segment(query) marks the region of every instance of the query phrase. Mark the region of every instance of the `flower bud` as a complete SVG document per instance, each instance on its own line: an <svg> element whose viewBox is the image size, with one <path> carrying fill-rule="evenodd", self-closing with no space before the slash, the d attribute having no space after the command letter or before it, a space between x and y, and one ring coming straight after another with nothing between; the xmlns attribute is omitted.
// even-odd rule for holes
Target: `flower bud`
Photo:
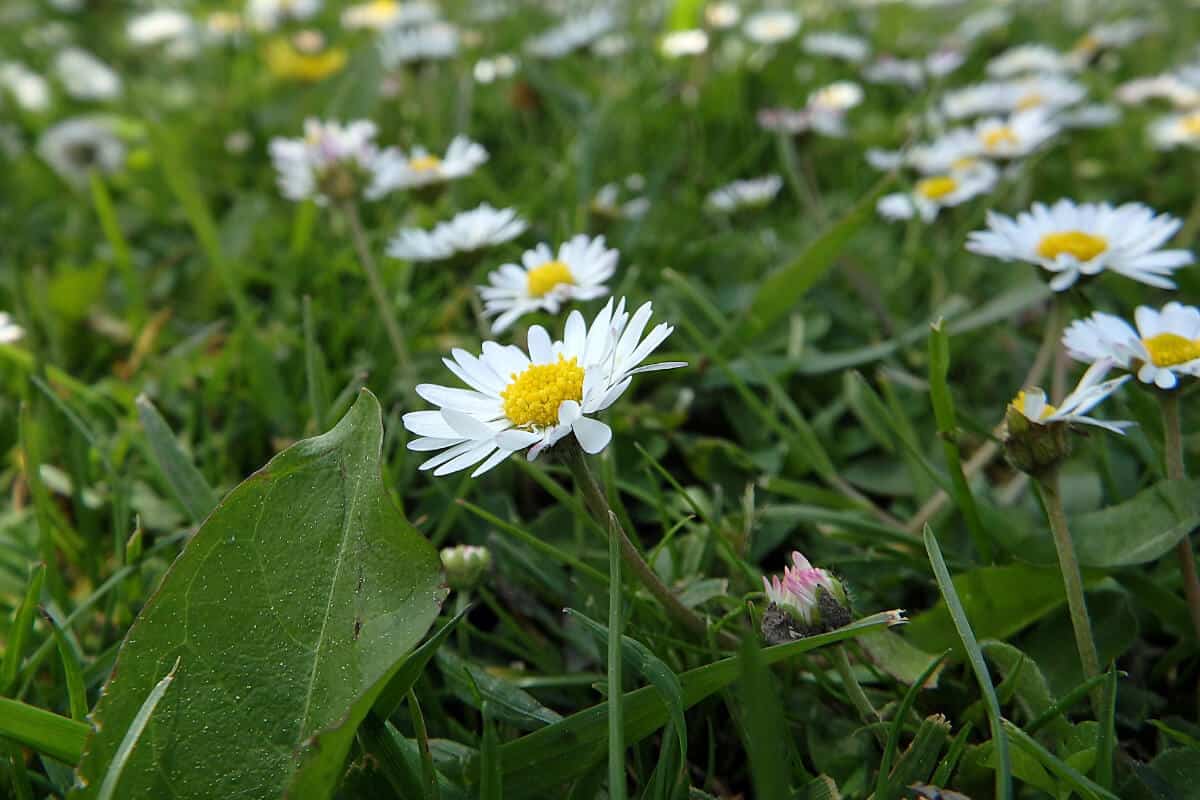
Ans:
<svg viewBox="0 0 1200 800"><path fill-rule="evenodd" d="M1020 471L1036 476L1051 470L1069 456L1071 448L1068 436L1069 426L1066 422L1052 421L1044 423L1030 419L1019 406L1020 394L1018 400L1010 404L1006 412L1006 433L1004 439L1005 453L1010 463Z"/></svg>
<svg viewBox="0 0 1200 800"><path fill-rule="evenodd" d="M466 591L476 586L491 564L491 553L486 547L464 545L444 548L439 553L446 575L448 587L456 591Z"/></svg>
<svg viewBox="0 0 1200 800"><path fill-rule="evenodd" d="M826 570L813 567L801 553L795 550L792 554L792 565L785 568L782 578L775 576L769 580L764 577L764 588L770 604L763 616L762 631L764 638L770 643L786 641L842 627L852 620L849 600L843 583Z"/></svg>

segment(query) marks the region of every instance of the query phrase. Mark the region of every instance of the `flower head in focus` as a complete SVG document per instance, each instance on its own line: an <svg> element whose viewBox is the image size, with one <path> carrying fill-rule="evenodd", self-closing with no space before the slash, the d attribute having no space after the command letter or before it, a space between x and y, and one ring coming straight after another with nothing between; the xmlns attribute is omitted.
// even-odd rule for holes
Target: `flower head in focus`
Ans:
<svg viewBox="0 0 1200 800"><path fill-rule="evenodd" d="M1028 212L1022 212L1015 219L989 211L986 230L971 232L966 245L969 251L1009 261L1020 260L1040 266L1053 275L1049 284L1055 292L1070 288L1081 276L1092 276L1108 270L1155 287L1172 289L1176 286L1169 276L1175 269L1192 263L1195 259L1189 251L1160 249L1178 230L1182 223L1170 215L1158 214L1140 203L1129 203L1118 206L1090 203L1078 204L1064 198L1050 207L1036 202Z"/></svg>
<svg viewBox="0 0 1200 800"><path fill-rule="evenodd" d="M589 327L578 310L568 315L563 340L553 341L542 326L531 326L528 335L528 352L517 346L485 342L478 357L458 348L443 362L469 389L423 384L416 386L417 394L440 409L407 413L403 419L405 427L418 437L407 443L410 451L440 451L419 466L440 476L475 467L472 477L485 473L516 452L525 450L532 461L546 448L573 434L582 450L593 455L605 449L611 438L611 428L593 417L613 404L629 387L635 374L686 366L682 361L640 365L674 331L671 325L659 323L643 338L653 310L648 301L630 315L623 299L614 304L611 298Z"/></svg>
<svg viewBox="0 0 1200 800"><path fill-rule="evenodd" d="M484 315L496 317L492 326L492 333L500 333L523 315L537 310L558 313L563 304L573 300L584 301L604 296L609 292L605 283L615 272L619 253L614 249L606 249L604 236L593 238L580 234L560 245L557 255L544 243L524 253L520 264L505 264L488 275L489 286L478 287L484 303Z"/></svg>
<svg viewBox="0 0 1200 800"><path fill-rule="evenodd" d="M1200 308L1172 301L1159 310L1146 306L1138 307L1135 312L1136 328L1121 318L1104 312L1095 312L1089 317L1073 322L1064 333L1062 341L1069 356L1085 363L1109 362L1137 376L1138 380L1165 390L1175 389L1181 376L1200 377Z"/></svg>
<svg viewBox="0 0 1200 800"><path fill-rule="evenodd" d="M763 634L770 644L841 627L851 622L850 604L843 583L826 570L814 567L799 551L792 551L790 566L785 566L782 576L763 577L764 590L770 605L763 617Z"/></svg>

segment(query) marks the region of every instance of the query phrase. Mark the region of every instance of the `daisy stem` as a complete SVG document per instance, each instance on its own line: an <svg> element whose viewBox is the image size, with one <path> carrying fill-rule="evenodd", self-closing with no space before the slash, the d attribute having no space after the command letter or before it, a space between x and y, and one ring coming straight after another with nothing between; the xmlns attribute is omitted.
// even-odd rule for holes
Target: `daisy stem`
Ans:
<svg viewBox="0 0 1200 800"><path fill-rule="evenodd" d="M873 706L855 675L844 645L839 645L832 648L832 656L835 667L852 704L860 716L864 724L871 728L877 739L882 746L886 746L886 738L882 730L878 726L882 719L878 712Z"/></svg>
<svg viewBox="0 0 1200 800"><path fill-rule="evenodd" d="M623 720L623 698L621 641L623 620L622 609L621 549L618 537L609 535L609 575L610 583L607 655L608 663L607 687L609 710L608 751L609 797L615 800L622 800L626 797L625 774L625 754Z"/></svg>
<svg viewBox="0 0 1200 800"><path fill-rule="evenodd" d="M375 300L396 360L401 369L406 371L409 364L409 357L403 334L390 303L380 274L371 253L358 211L356 203L352 198L342 203L342 210L349 226L353 245Z"/></svg>
<svg viewBox="0 0 1200 800"><path fill-rule="evenodd" d="M1184 462L1182 442L1182 427L1178 391L1163 390L1158 392L1164 430L1164 444L1166 473L1169 480L1182 480L1186 474ZM1198 637L1200 637L1200 578L1198 578L1193 550L1189 533L1176 546L1176 551L1184 584L1186 598L1193 625Z"/></svg>
<svg viewBox="0 0 1200 800"><path fill-rule="evenodd" d="M1071 621L1085 677L1090 680L1100 674L1100 665L1084 594L1082 578L1061 498L1057 469L1053 469L1038 477L1037 483L1055 543L1060 568L1063 578ZM1092 691L1093 707L1098 715L1102 707L1102 689L1098 684Z"/></svg>
<svg viewBox="0 0 1200 800"><path fill-rule="evenodd" d="M647 590L662 604L668 615L683 627L702 637L708 634L707 622L681 602L675 594L662 582L643 558L624 530L608 502L603 489L592 474L583 451L574 441L564 441L559 447L564 453L566 463L593 516L608 532L609 536L616 539L626 565ZM737 638L727 633L721 636L722 643L732 647L737 647Z"/></svg>

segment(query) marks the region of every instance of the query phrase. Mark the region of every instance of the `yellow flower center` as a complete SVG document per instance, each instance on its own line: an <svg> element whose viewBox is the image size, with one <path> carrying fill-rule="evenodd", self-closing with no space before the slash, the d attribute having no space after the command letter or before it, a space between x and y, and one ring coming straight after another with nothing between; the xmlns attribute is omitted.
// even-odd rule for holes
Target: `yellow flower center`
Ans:
<svg viewBox="0 0 1200 800"><path fill-rule="evenodd" d="M560 354L556 363L532 365L519 374L513 373L511 383L501 393L505 415L516 427L549 427L557 424L559 406L566 400L581 401L585 371L573 357L567 361Z"/></svg>
<svg viewBox="0 0 1200 800"><path fill-rule="evenodd" d="M1019 413L1025 416L1026 400L1026 392L1021 389L1010 405ZM1042 421L1050 417L1057 411L1058 408L1046 402L1036 421Z"/></svg>
<svg viewBox="0 0 1200 800"><path fill-rule="evenodd" d="M1015 145L1019 144L1019 139L1011 127L1007 126L1002 126L988 131L982 134L982 141L985 148L989 151L994 150L1003 145Z"/></svg>
<svg viewBox="0 0 1200 800"><path fill-rule="evenodd" d="M921 180L916 185L916 192L923 197L930 200L938 200L955 191L958 187L958 183L954 178L947 176L936 176Z"/></svg>
<svg viewBox="0 0 1200 800"><path fill-rule="evenodd" d="M1090 34L1087 34L1080 38L1073 47L1074 52L1086 53L1090 54L1099 48L1101 43L1098 38Z"/></svg>
<svg viewBox="0 0 1200 800"><path fill-rule="evenodd" d="M1035 91L1031 91L1020 98L1016 105L1016 110L1026 110L1037 107L1043 104L1045 99L1042 95Z"/></svg>
<svg viewBox="0 0 1200 800"><path fill-rule="evenodd" d="M441 160L437 155L427 154L411 159L408 163L409 169L419 172L427 172L437 170L441 165Z"/></svg>
<svg viewBox="0 0 1200 800"><path fill-rule="evenodd" d="M1186 135L1194 137L1200 137L1200 112L1194 112L1185 116L1178 122L1181 129Z"/></svg>
<svg viewBox="0 0 1200 800"><path fill-rule="evenodd" d="M1068 254L1081 261L1088 261L1106 251L1109 245L1106 238L1076 230L1045 234L1041 239L1037 247L1037 252L1041 257L1052 260L1063 254Z"/></svg>
<svg viewBox="0 0 1200 800"><path fill-rule="evenodd" d="M557 260L553 260L527 271L527 292L534 297L541 297L561 284L574 284L574 278L567 264Z"/></svg>
<svg viewBox="0 0 1200 800"><path fill-rule="evenodd" d="M1190 339L1174 333L1167 332L1158 334L1142 341L1154 365L1158 367L1169 367L1185 363L1200 358L1200 339Z"/></svg>
<svg viewBox="0 0 1200 800"><path fill-rule="evenodd" d="M971 169L978 165L978 159L971 157L960 157L954 161L951 165L952 170L959 171L963 171Z"/></svg>

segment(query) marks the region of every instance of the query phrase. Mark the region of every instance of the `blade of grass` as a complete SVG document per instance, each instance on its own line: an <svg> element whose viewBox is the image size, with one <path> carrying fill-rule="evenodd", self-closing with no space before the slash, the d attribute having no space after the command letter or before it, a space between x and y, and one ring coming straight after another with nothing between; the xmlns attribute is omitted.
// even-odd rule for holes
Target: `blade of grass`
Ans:
<svg viewBox="0 0 1200 800"><path fill-rule="evenodd" d="M894 786L890 780L890 774L899 746L906 719L913 708L918 694L934 672L938 669L949 653L947 650L937 657L908 689L889 726L887 741L881 759L876 783L875 796L876 800L888 800L897 796L896 792L902 787Z"/></svg>
<svg viewBox="0 0 1200 800"><path fill-rule="evenodd" d="M626 800L624 720L624 697L622 675L622 634L623 620L622 609L623 585L621 576L622 560L619 536L609 535L609 613L607 659L607 682L609 703L608 738L608 773L609 779L608 794L611 800ZM614 518L610 523L617 524Z"/></svg>
<svg viewBox="0 0 1200 800"><path fill-rule="evenodd" d="M193 522L201 523L217 504L219 499L182 447L168 425L149 398L144 393L137 397L135 402L152 458L178 500Z"/></svg>
<svg viewBox="0 0 1200 800"><path fill-rule="evenodd" d="M1115 718L1118 681L1118 674L1115 665L1111 665L1105 676L1100 725L1100 732L1097 744L1097 759L1095 773L1096 782L1104 789L1111 790L1113 783L1114 755L1116 738L1115 727Z"/></svg>
<svg viewBox="0 0 1200 800"><path fill-rule="evenodd" d="M123 770L139 741L154 711L174 680L180 662L178 658L171 669L152 689L131 723L116 752L103 779L96 800L114 800Z"/></svg>
<svg viewBox="0 0 1200 800"><path fill-rule="evenodd" d="M1098 785L1057 757L1019 727L1008 720L1003 720L1004 728L1012 737L1015 744L1039 762L1048 770L1085 797L1095 800L1121 800L1116 795L1103 787Z"/></svg>
<svg viewBox="0 0 1200 800"><path fill-rule="evenodd" d="M88 725L37 707L0 696L0 735L70 765L78 764L90 729Z"/></svg>
<svg viewBox="0 0 1200 800"><path fill-rule="evenodd" d="M13 621L7 632L7 641L2 663L0 663L0 694L10 695L15 687L18 678L21 662L28 639L31 634L35 611L39 606L46 570L45 563L37 563L31 568L24 598L18 607Z"/></svg>
<svg viewBox="0 0 1200 800"><path fill-rule="evenodd" d="M937 582L984 699L997 758L995 794L998 800L1012 800L1013 795L1011 767L1008 743L999 705L986 663L973 633L932 529L926 524L924 531L924 541Z"/></svg>
<svg viewBox="0 0 1200 800"><path fill-rule="evenodd" d="M761 649L752 635L743 638L739 653L741 680L740 692L744 711L742 718L746 739L746 752L750 760L751 774L756 798L784 798L790 796L790 780L786 744L789 736L778 695Z"/></svg>
<svg viewBox="0 0 1200 800"><path fill-rule="evenodd" d="M71 638L67 636L51 614L42 608L42 617L50 627L62 660L71 718L80 722L85 721L89 711L83 674L82 659Z"/></svg>

